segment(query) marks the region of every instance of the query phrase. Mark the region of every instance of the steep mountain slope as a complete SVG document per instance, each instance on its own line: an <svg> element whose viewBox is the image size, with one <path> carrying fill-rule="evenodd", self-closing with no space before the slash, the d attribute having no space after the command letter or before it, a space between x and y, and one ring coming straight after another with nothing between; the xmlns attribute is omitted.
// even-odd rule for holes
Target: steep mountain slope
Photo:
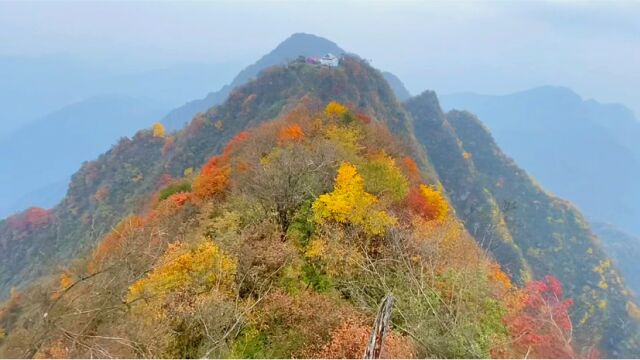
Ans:
<svg viewBox="0 0 640 360"><path fill-rule="evenodd" d="M640 122L633 112L628 108L620 104L604 104L594 100L586 100L584 103L587 109L590 118L606 129L609 134L614 137L619 144L627 148L633 152L638 160L640 158L640 144L637 140L640 136Z"/></svg>
<svg viewBox="0 0 640 360"><path fill-rule="evenodd" d="M139 129L147 127L159 118L165 110L155 102L149 100L113 95L104 95L91 98L66 107L34 122L8 137L0 145L0 168L8 170L0 172L0 183L4 184L0 190L0 217L5 217L9 214L24 209L13 207L19 204L19 199L27 194L38 190L52 183L68 179L80 166L82 162L94 158L114 144L121 136L130 135ZM30 205L45 206L50 204L37 202ZM55 205L62 197L55 199Z"/></svg>
<svg viewBox="0 0 640 360"><path fill-rule="evenodd" d="M272 66L285 64L301 56L320 56L330 53L338 56L347 52L330 40L310 34L302 33L295 33L281 43L273 50L239 73L230 84L223 86L220 90L210 93L204 98L190 101L182 106L175 109L165 116L162 122L169 130L178 130L187 124L197 113L206 111L214 106L222 104L233 90L254 78L262 71ZM399 100L404 101L411 96L399 78L390 72L382 72L384 77L391 87Z"/></svg>
<svg viewBox="0 0 640 360"><path fill-rule="evenodd" d="M406 88L403 82L395 75L389 72L384 71L382 73L385 79L394 92L396 96L400 101L405 101L407 100L412 96Z"/></svg>
<svg viewBox="0 0 640 360"><path fill-rule="evenodd" d="M193 194L218 190L225 173L226 156L210 159L215 154L225 154L250 136L242 131L284 114L292 121L304 115L296 112L301 103L312 115L324 108L327 103L338 101L353 108L343 120L348 124L366 124L374 134L366 138L366 145L352 143L358 136L348 132L330 132L328 136L346 144L349 149L371 149L373 157L382 148L398 160L403 155L413 157L423 171L417 175L430 184L442 183L456 211L478 243L489 249L521 284L530 273L540 278L551 275L562 277L576 303L573 315L580 354L587 354L589 345L600 344L606 353L615 356L633 356L637 348L637 324L627 316L625 290L606 257L575 210L545 194L532 184L524 174L502 155L490 137L474 118L462 113L443 115L434 94L426 94L409 101L407 107L414 115L416 131L427 150L417 143L412 118L402 107L381 74L366 63L354 57L345 57L338 68L327 68L296 62L264 71L257 79L233 91L225 103L198 116L181 132L167 136L146 131L139 132L132 140L125 139L97 160L86 164L73 177L69 191L63 202L52 211L34 209L0 222L0 279L3 292L8 292L10 286L24 284L42 274L65 274L64 269L50 270L57 265L67 265L69 258L87 253L115 227L115 244L128 226L147 222L134 217L121 223L128 214L148 212L154 208L164 192L150 198L151 194L171 184L171 178L188 178L206 162L202 172L213 180L202 185L190 184ZM235 205L275 215L280 231L275 233L279 240L292 223L292 212L273 205L290 198L287 190L298 177L293 174L261 196L278 196L278 200L248 201ZM486 356L490 341L462 347L471 335L447 336L437 330L441 342L422 346L450 350L422 356ZM162 223L173 230L166 236L155 225L143 231L138 239L153 239L157 234L165 245L174 240L194 241L191 224L201 218L186 212L183 218L171 218ZM144 247L124 250L125 263L144 254L156 254L149 259L153 265L163 247L150 249ZM268 164L272 141L252 139L260 164ZM132 285L151 270L134 266L134 272L112 274L109 278L130 280ZM549 283L532 283L542 293L551 288L555 304L560 306L561 290L551 277ZM121 302L115 308L122 310L122 297L129 288L120 282L116 289L107 288L109 302ZM306 127L287 129L282 141L312 132L315 116ZM365 221L378 213L365 212L354 218L356 223L376 233L380 228ZM381 292L377 284L373 295L364 289L368 308L373 309ZM79 266L89 272L71 272L70 277L83 279L92 273L84 257ZM424 315L434 313L427 303L407 308ZM323 289L326 279L310 272L311 283ZM403 139L393 148L383 147L393 139L385 127ZM421 335L428 336L434 324L420 323ZM587 259L575 266L583 272L577 273L563 265L574 265L578 256ZM245 350L255 341L261 342L259 326L257 339L248 335ZM442 316L469 320L475 317L457 313ZM463 257L472 253L469 249L456 248L454 253ZM92 293L106 284L101 282L83 290ZM222 228L236 221L231 218L220 219ZM189 186L180 182L171 185L188 192ZM493 246L494 234L500 234L500 246ZM499 323L486 324L491 329L505 329ZM417 168L410 159L402 159L408 168ZM334 105L330 113L342 111L343 105ZM197 356L179 352L163 356ZM452 169L460 169L459 184ZM445 276L458 276L436 267ZM127 266L114 266L119 271L129 271ZM405 294L420 290L399 288ZM482 308L481 315L492 312L491 308ZM281 357L292 352L266 354ZM258 181L262 177L249 174L249 178ZM340 295L352 299L350 290ZM240 161L233 164L241 169L245 165ZM223 148L223 144L232 139L231 146ZM509 213L523 210L511 219ZM56 338L39 338L40 343ZM253 356L265 356L264 352L255 352ZM534 230L543 226L539 237ZM565 351L552 356L568 356ZM461 290L452 289L448 297ZM44 320L45 333L50 330ZM563 336L549 336L557 340ZM340 148L333 145L327 150Z"/></svg>
<svg viewBox="0 0 640 360"><path fill-rule="evenodd" d="M622 229L640 234L640 187L637 180L640 176L640 143L636 140L640 133L640 125L629 111L619 106L599 104L593 101L584 101L568 88L542 87L522 92L503 96L489 96L470 94L461 94L442 97L445 110L453 108L467 110L477 114L487 124L501 148L532 174L545 188L573 202L591 219L615 224Z"/></svg>
<svg viewBox="0 0 640 360"><path fill-rule="evenodd" d="M302 33L296 33L281 43L273 50L269 53L265 55L255 63L242 70L233 80L230 84L226 85L219 90L208 94L205 98L191 101L180 107L170 112L162 121L168 129L173 130L182 128L187 123L198 113L206 111L213 106L221 104L228 96L234 88L244 84L255 77L263 70L271 66L284 64L300 56L321 56L328 53L332 53L337 56L345 53L345 51L332 42L328 40L314 35Z"/></svg>
<svg viewBox="0 0 640 360"><path fill-rule="evenodd" d="M578 355L571 346L571 323L566 311L571 302L563 298L561 285L552 276L523 288L513 286L506 275L480 250L449 209L448 202L436 188L426 185L404 145L378 120L333 101L325 105L308 96L278 118L239 133L196 174L187 175L159 191L148 208L122 220L88 256L77 260L60 274L60 278L17 293L0 310L0 327L6 335L0 342L0 356L6 357L215 358L355 358L362 355L381 298L393 295L392 326L387 330L381 355L386 358L457 358L503 356L569 357Z"/></svg>
<svg viewBox="0 0 640 360"><path fill-rule="evenodd" d="M277 67L265 72L261 77L232 93L224 105L213 108L205 114L194 119L188 127L174 136L163 138L154 137L150 131L139 132L133 139L123 139L112 149L94 161L85 164L73 177L66 198L53 210L52 221L32 235L28 227L16 233L7 220L0 225L0 240L3 246L0 276L0 286L5 295L12 286L27 282L52 265L58 264L61 260L90 249L96 241L125 215L143 206L147 194L161 186L171 177L179 177L190 168L198 168L212 155L220 151L223 144L244 129L276 116L290 105L306 98L322 101L336 100L354 104L374 118L384 119L393 130L408 136L407 145L421 166L427 168L426 160L412 136L413 132L410 118L395 98L392 91L379 73L355 58L347 58L340 68L334 69L312 66L301 63L293 63L286 67ZM30 213L16 216L21 219Z"/></svg>
<svg viewBox="0 0 640 360"><path fill-rule="evenodd" d="M436 95L432 92L426 92L407 102L405 106L413 116L416 137L426 147L429 158L438 173L438 177L449 193L450 198L461 218L465 220L468 229L484 248L490 249L503 266L516 281L523 282L530 278L529 270L523 260L521 251L506 228L499 209L498 200L487 192L484 185L477 176L477 170L462 145L456 134L454 129L441 111Z"/></svg>
<svg viewBox="0 0 640 360"><path fill-rule="evenodd" d="M618 267L624 276L626 282L630 289L634 291L636 299L640 293L640 273L638 270L638 259L640 259L640 237L634 236L624 232L618 229L614 226L610 224L598 223L597 222L592 225L594 231L601 240L604 248Z"/></svg>
<svg viewBox="0 0 640 360"><path fill-rule="evenodd" d="M519 274L529 274L536 278L550 274L557 276L567 287L567 291L578 304L571 316L577 321L576 336L584 345L598 340L592 329L603 326L605 335L601 339L603 348L614 357L638 352L638 324L618 321L627 316L627 307L631 300L619 274L611 265L600 243L578 211L568 203L548 195L535 184L524 171L502 153L485 127L472 114L455 111L445 114L441 111L435 94L427 92L408 101L406 106L413 116L418 140L424 143L430 158L454 206L470 232L496 255L497 259L518 278ZM632 339L627 343L611 339Z"/></svg>

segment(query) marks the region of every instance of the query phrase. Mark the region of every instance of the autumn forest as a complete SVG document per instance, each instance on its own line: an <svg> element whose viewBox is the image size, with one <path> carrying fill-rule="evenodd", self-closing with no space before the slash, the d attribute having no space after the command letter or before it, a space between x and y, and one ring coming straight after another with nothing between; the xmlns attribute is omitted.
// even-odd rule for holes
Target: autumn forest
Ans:
<svg viewBox="0 0 640 360"><path fill-rule="evenodd" d="M573 204L544 190L531 176L502 151L481 119L466 110L443 111L434 91L403 99L394 80L354 53L316 59L303 53L253 71L254 75L210 98L206 109L180 112L124 138L73 174L63 199L53 208L33 207L0 220L0 358L599 358L640 356L640 311L633 291L582 213ZM298 34L295 41L320 41ZM186 125L178 127L184 112Z"/></svg>

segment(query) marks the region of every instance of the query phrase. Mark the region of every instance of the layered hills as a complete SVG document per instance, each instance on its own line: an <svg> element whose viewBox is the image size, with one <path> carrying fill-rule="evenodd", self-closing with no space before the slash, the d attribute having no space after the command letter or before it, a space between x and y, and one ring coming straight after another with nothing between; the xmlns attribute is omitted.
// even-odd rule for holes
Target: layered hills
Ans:
<svg viewBox="0 0 640 360"><path fill-rule="evenodd" d="M492 96L473 94L456 94L443 97L443 106L447 109L467 110L476 114L485 122L501 147L550 191L573 202L592 220L615 224L622 229L634 233L640 233L640 187L637 180L640 176L640 147L636 139L640 134L640 124L631 111L620 105L599 103L593 100L585 100L568 88L546 86L503 96ZM615 187L611 183L611 179L615 179Z"/></svg>
<svg viewBox="0 0 640 360"><path fill-rule="evenodd" d="M4 155L0 160L0 164L14 170L6 172L2 181L6 185L0 193L0 218L33 206L50 207L61 201L70 178L83 161L91 160L117 142L121 137L130 136L136 131L164 117L164 122L169 130L179 130L197 114L222 103L233 89L256 77L259 72L270 66L284 64L300 56L321 56L327 53L341 54L345 51L329 40L309 34L293 34L278 45L274 50L240 72L232 82L202 99L192 101L166 114L168 110L183 101L218 86L223 78L231 78L232 65L206 65L193 64L137 73L115 74L103 69L93 69L65 59L0 59L3 77L8 81L6 89L12 89L1 104L7 108L4 116L19 120L47 109L57 109L35 119L16 130L7 130L8 134L0 134L0 148ZM401 99L410 97L401 82L392 74L385 72L384 76ZM37 92L26 93L30 88L38 88ZM34 85L35 81L46 86ZM87 94L95 94L86 99ZM32 144L28 148L22 144Z"/></svg>
<svg viewBox="0 0 640 360"><path fill-rule="evenodd" d="M0 172L0 183L5 184L0 190L0 216L5 217L13 212L26 210L24 197L29 198L31 193L46 193L48 196L40 197L38 202L29 204L47 207L54 206L63 198L70 176L79 169L84 161L95 158L116 143L120 137L133 135L139 129L148 127L160 118L166 110L156 102L151 100L117 95L99 95L65 107L31 123L0 142L0 167L11 170Z"/></svg>
<svg viewBox="0 0 640 360"><path fill-rule="evenodd" d="M0 181L3 186L0 190L0 218L32 206L51 207L63 198L71 175L79 169L82 162L94 159L113 145L123 136L128 136L160 119L171 109L213 88L219 87L230 79L239 67L234 64L179 64L164 68L142 68L113 60L93 65L68 55L51 55L39 57L22 57L1 55L0 60L0 78L3 86L0 90L0 106L3 110L0 116L0 164L3 168Z"/></svg>
<svg viewBox="0 0 640 360"><path fill-rule="evenodd" d="M224 103L196 116L185 128L175 133L145 130L127 138L74 174L66 198L52 210L32 209L0 222L0 284L5 295L12 286L19 286L0 313L5 336L0 349L10 356L85 357L93 356L144 357L291 357L357 357L347 349L360 349L381 298L391 292L398 298L387 353L391 357L452 357L525 356L529 350L539 357L588 356L597 348L608 356L638 356L638 311L622 279L577 209L543 191L500 150L477 117L465 112L442 113L436 95L428 91L401 104L381 73L356 57L345 56L337 69L296 61L264 70L256 79L232 91ZM542 318L550 315L556 320L551 328Z"/></svg>
<svg viewBox="0 0 640 360"><path fill-rule="evenodd" d="M572 205L545 192L532 179L498 148L489 132L474 115L467 112L453 111L443 114L434 93L427 92L409 101L406 108L413 114L417 137L426 147L433 164L458 213L465 222L469 231L496 256L500 263L508 269L514 278L540 277L546 274L555 274L564 282L579 304L591 304L582 309L583 313L574 315L584 326L590 319L595 323L617 317L612 313L624 313L629 306L633 306L621 276L614 268L586 220ZM617 332L618 326L615 321L609 323L610 331ZM577 336L589 336L588 325L582 334L576 328ZM631 328L624 330L632 334L636 331ZM602 338L606 342L612 338ZM611 289L612 282L616 290ZM612 293L625 295L620 297Z"/></svg>

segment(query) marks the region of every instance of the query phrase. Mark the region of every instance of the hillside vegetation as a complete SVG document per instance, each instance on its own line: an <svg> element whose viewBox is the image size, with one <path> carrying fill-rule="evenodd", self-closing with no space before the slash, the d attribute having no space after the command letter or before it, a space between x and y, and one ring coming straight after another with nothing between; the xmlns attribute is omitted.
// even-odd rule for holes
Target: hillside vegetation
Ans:
<svg viewBox="0 0 640 360"><path fill-rule="evenodd" d="M344 57L336 69L295 62L264 70L257 79L233 91L225 103L195 116L189 125L178 133L166 133L160 124L120 143L74 175L65 200L52 210L32 209L0 222L0 290L10 296L0 313L3 336L1 350L6 356L85 357L291 357L360 357L380 300L390 292L396 297L392 332L385 347L388 357L561 357L597 355L598 350L609 357L638 355L638 312L619 275L574 207L545 193L496 146L488 132L471 113L442 113L434 93L425 93L401 105L381 73L356 57Z"/></svg>
<svg viewBox="0 0 640 360"><path fill-rule="evenodd" d="M459 223L437 186L426 183L412 158L383 124L332 101L322 110L311 104L302 104L279 118L237 135L199 170L172 182L151 197L146 211L125 218L103 238L89 256L75 260L57 277L22 292L14 292L0 317L3 328L2 355L10 357L361 357L380 299L390 293L396 297L392 328L384 344L384 357L459 357L520 356L567 357L575 355L571 342L570 300L564 300L560 283L551 276L518 289Z"/></svg>
<svg viewBox="0 0 640 360"><path fill-rule="evenodd" d="M413 116L417 138L426 146L429 157L453 204L469 231L484 248L489 250L515 281L522 282L554 273L566 286L566 292L577 302L571 314L576 323L574 334L580 344L599 344L611 356L625 356L622 354L637 354L640 348L638 324L635 318L635 303L619 272L605 253L600 242L592 232L583 216L569 203L546 193L520 168L499 149L488 131L475 116L467 112L453 111L443 114L434 93L426 92L407 102L406 106Z"/></svg>
<svg viewBox="0 0 640 360"><path fill-rule="evenodd" d="M592 100L584 100L570 89L546 86L502 96L463 94L444 96L442 102L444 107L470 111L478 115L489 128L502 149L537 179L545 188L577 205L590 220L611 223L633 234L640 234L640 188L637 180L640 176L640 124L631 111L620 105L602 104ZM615 178L615 186L610 185Z"/></svg>
<svg viewBox="0 0 640 360"><path fill-rule="evenodd" d="M347 58L339 69L319 68L305 64L293 63L285 67L276 67L263 72L259 78L234 91L225 103L195 117L189 126L177 133L158 138L149 130L140 131L132 139L123 138L110 150L94 161L88 162L73 176L66 196L60 204L50 211L46 221L39 221L37 226L12 227L11 223L24 222L31 210L0 222L0 284L0 295L6 295L11 287L27 283L70 258L87 252L124 217L145 206L146 198L170 180L202 166L209 157L221 151L223 145L239 132L272 118L304 99L334 100L358 105L361 110L387 122L396 131L406 135L419 166L428 167L426 158L413 138L413 132L410 117L396 100L392 91L380 75L354 58ZM430 180L436 176L431 172Z"/></svg>
<svg viewBox="0 0 640 360"><path fill-rule="evenodd" d="M270 52L259 59L253 64L249 65L239 73L237 75L230 84L224 86L217 91L211 92L204 98L191 101L170 112L163 118L162 122L168 129L173 130L181 129L184 125L189 123L195 114L200 112L204 112L214 106L220 105L226 100L230 93L238 87L244 85L251 80L256 78L260 72L270 67L278 65L284 65L300 56L320 56L330 53L337 55L345 53L338 45L327 39L310 34L302 33L295 33L286 39Z"/></svg>

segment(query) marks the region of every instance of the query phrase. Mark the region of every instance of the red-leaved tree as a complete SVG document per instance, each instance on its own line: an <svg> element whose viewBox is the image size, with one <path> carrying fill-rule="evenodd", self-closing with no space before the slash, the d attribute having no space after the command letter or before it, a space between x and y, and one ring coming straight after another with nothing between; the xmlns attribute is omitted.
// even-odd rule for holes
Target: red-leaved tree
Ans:
<svg viewBox="0 0 640 360"><path fill-rule="evenodd" d="M525 287L514 294L512 302L512 313L505 318L505 322L512 338L516 349L520 352L527 354L531 357L548 358L571 358L576 356L571 343L573 329L568 310L573 303L572 299L563 299L563 289L559 280L553 276L549 275L542 280L529 282Z"/></svg>

